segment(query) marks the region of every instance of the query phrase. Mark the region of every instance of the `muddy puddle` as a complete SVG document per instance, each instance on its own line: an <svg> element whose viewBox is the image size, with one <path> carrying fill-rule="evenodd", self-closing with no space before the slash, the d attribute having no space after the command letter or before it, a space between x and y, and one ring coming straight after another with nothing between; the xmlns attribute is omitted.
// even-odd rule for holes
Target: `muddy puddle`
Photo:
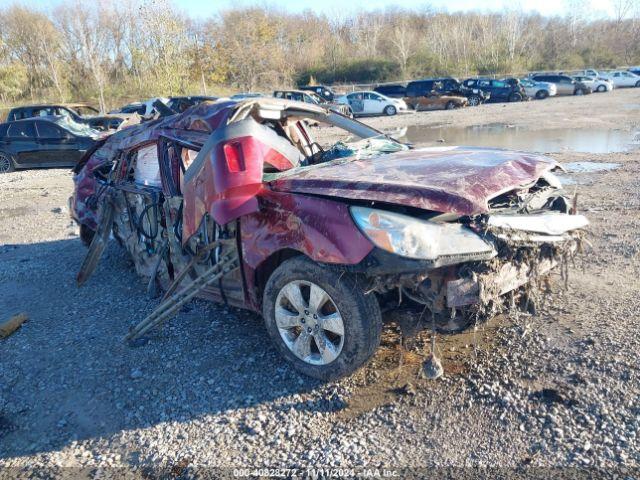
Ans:
<svg viewBox="0 0 640 480"><path fill-rule="evenodd" d="M503 124L486 124L467 127L450 126L430 127L413 125L404 128L386 132L398 140L419 145L457 145L501 148L546 153L570 151L598 154L629 151L640 146L640 133L620 130L576 129L569 128L559 129L531 130L525 127Z"/></svg>
<svg viewBox="0 0 640 480"><path fill-rule="evenodd" d="M381 345L373 358L365 368L360 372L362 383L356 387L347 401L346 408L338 412L338 416L344 419L355 418L378 407L395 403L400 397L412 397L417 390L438 388L438 380L427 380L422 373L423 364L430 354L430 332L426 330L418 334L407 349L402 350L399 344L399 332L394 326L386 325L383 331ZM477 361L477 354L479 350L490 351L500 350L500 346L496 344L497 332L511 322L505 315L499 315L486 323L481 324L476 331L470 330L452 335L437 335L436 350L444 369L444 375L450 378L466 377Z"/></svg>

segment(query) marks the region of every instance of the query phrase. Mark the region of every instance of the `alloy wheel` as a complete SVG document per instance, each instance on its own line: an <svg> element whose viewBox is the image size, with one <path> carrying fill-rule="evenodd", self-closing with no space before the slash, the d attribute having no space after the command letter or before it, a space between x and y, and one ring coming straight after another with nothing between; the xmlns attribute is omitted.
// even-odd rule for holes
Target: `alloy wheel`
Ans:
<svg viewBox="0 0 640 480"><path fill-rule="evenodd" d="M344 344L345 328L342 317L336 305L327 292L313 282L298 280L287 283L278 293L275 306L275 322L281 337L289 350L297 357L307 363L314 365L326 365L332 362L339 356Z"/></svg>
<svg viewBox="0 0 640 480"><path fill-rule="evenodd" d="M7 156L3 154L0 153L0 174L3 173L7 173L12 171L12 163L11 159Z"/></svg>

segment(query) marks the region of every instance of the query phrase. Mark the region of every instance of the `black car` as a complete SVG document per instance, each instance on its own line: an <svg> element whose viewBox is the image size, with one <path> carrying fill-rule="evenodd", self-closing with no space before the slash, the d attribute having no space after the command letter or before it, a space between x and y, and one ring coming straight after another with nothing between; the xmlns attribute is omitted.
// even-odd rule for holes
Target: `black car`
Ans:
<svg viewBox="0 0 640 480"><path fill-rule="evenodd" d="M406 86L401 84L389 84L385 85L380 85L375 87L374 91L381 94L391 98L402 98L406 97Z"/></svg>
<svg viewBox="0 0 640 480"><path fill-rule="evenodd" d="M508 79L500 80L485 78L466 79L463 83L464 87L479 89L485 92L489 93L490 97L489 101L496 102L515 102L527 100L527 96L524 88L517 79Z"/></svg>
<svg viewBox="0 0 640 480"><path fill-rule="evenodd" d="M335 92L329 87L322 85L315 86L303 86L299 87L300 90L307 91L311 91L315 93L319 96L326 101L331 102L336 98Z"/></svg>
<svg viewBox="0 0 640 480"><path fill-rule="evenodd" d="M206 101L214 102L219 98L211 96L181 96L179 97L170 97L168 103L167 101L167 106L176 112L180 113L184 111L188 108Z"/></svg>
<svg viewBox="0 0 640 480"><path fill-rule="evenodd" d="M75 122L89 125L92 129L103 130L117 129L124 120L125 116L105 115L99 115L99 111L87 104L43 104L41 105L30 105L18 107L11 109L6 120L8 122L35 117L52 116L58 116L69 117Z"/></svg>
<svg viewBox="0 0 640 480"><path fill-rule="evenodd" d="M67 117L56 116L20 120L0 124L0 173L6 173L18 169L41 167L65 167L74 166L80 159L84 153L96 143L99 133L86 125L75 122Z"/></svg>

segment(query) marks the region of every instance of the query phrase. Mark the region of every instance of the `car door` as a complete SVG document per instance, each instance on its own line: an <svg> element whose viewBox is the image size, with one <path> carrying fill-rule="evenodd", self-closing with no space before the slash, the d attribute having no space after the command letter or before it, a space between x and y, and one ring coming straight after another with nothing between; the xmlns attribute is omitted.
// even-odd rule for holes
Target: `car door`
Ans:
<svg viewBox="0 0 640 480"><path fill-rule="evenodd" d="M639 79L637 77L632 74L628 72L621 72L621 75L623 79L624 86L632 87L636 85L636 83Z"/></svg>
<svg viewBox="0 0 640 480"><path fill-rule="evenodd" d="M24 120L11 123L8 128L7 133L7 140L10 146L9 150L11 151L17 164L22 167L35 166L40 166L40 149L37 142L34 121L30 120Z"/></svg>
<svg viewBox="0 0 640 480"><path fill-rule="evenodd" d="M347 99L350 106L354 114L364 114L365 112L364 95L361 93L353 93L348 95L347 94Z"/></svg>
<svg viewBox="0 0 640 480"><path fill-rule="evenodd" d="M571 79L567 77L559 76L554 77L554 83L556 83L557 91L557 95L573 95L575 87Z"/></svg>
<svg viewBox="0 0 640 480"><path fill-rule="evenodd" d="M77 137L51 122L40 120L35 122L37 134L37 141L40 148L40 156L45 165L52 166L74 166L79 160L83 153L80 149Z"/></svg>
<svg viewBox="0 0 640 480"><path fill-rule="evenodd" d="M626 72L614 72L612 76L613 81L615 86L618 87L624 87L631 86L630 82L628 77L623 74Z"/></svg>
<svg viewBox="0 0 640 480"><path fill-rule="evenodd" d="M386 105L381 96L369 92L365 92L364 95L364 112L367 114L381 114L383 111Z"/></svg>

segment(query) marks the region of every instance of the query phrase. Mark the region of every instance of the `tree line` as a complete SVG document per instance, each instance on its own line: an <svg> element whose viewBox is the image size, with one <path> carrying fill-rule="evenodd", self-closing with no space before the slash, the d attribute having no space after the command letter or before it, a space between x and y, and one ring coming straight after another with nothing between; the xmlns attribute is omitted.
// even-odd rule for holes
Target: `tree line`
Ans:
<svg viewBox="0 0 640 480"><path fill-rule="evenodd" d="M548 17L516 10L495 13L448 13L426 7L419 9L388 8L382 11L365 11L337 18L312 12L292 13L273 7L250 7L227 10L209 18L191 18L168 0L126 0L118 2L85 2L69 0L47 11L17 4L0 9L0 103L7 104L28 101L91 101L106 109L124 101L160 95L198 94L222 94L234 91L267 90L315 81L326 83L366 83L390 81L435 75L495 75L536 70L603 68L640 64L640 0L613 0L614 16L591 19L583 1L567 0L565 16Z"/></svg>

